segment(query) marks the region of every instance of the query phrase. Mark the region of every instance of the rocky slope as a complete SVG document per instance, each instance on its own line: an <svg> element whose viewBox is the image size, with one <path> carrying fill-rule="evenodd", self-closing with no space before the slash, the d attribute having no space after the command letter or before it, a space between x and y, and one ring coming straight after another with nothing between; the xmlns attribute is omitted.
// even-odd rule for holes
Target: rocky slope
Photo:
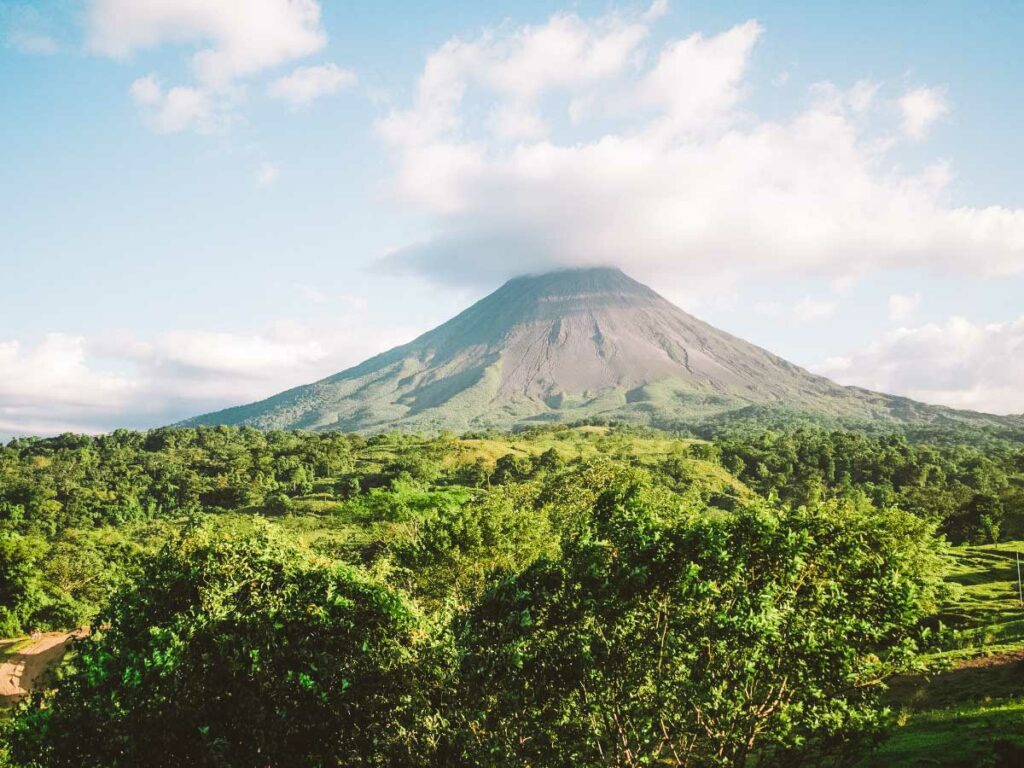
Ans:
<svg viewBox="0 0 1024 768"><path fill-rule="evenodd" d="M917 422L947 419L1002 422L996 418L928 406L909 400L838 385L698 320L615 268L592 268L516 278L431 332L343 372L256 403L197 417L186 424L244 424L266 429L303 429L372 432L395 428L406 430L463 430L604 417L665 426L693 423L752 406L773 406L843 421L886 420Z"/></svg>

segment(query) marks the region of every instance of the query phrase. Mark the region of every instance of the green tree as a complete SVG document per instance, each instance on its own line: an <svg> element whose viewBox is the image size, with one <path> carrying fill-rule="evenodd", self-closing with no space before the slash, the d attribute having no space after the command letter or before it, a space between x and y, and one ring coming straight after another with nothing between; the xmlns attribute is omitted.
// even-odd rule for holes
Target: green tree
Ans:
<svg viewBox="0 0 1024 768"><path fill-rule="evenodd" d="M38 537L25 536L12 532L0 532L0 633L8 637L25 631L33 613L43 605L45 600L43 588L39 578L39 565L47 549L46 543Z"/></svg>
<svg viewBox="0 0 1024 768"><path fill-rule="evenodd" d="M734 514L676 519L650 507L638 489L606 493L595 508L592 532L566 544L561 559L542 558L521 573L500 576L458 630L461 649L459 712L463 725L457 749L478 765L742 766L755 757L760 765L794 765L797 753L815 755L813 764L838 764L835 747L871 730L878 724L877 694L882 677L911 653L916 620L929 606L937 548L929 526L901 512L884 513L848 504L830 504L790 513L759 504Z"/></svg>
<svg viewBox="0 0 1024 768"><path fill-rule="evenodd" d="M283 515L290 514L294 506L293 500L285 493L281 491L276 491L267 495L263 507L264 511L268 514L273 515Z"/></svg>
<svg viewBox="0 0 1024 768"><path fill-rule="evenodd" d="M1004 514L1003 504L1000 498L991 494L979 493L974 495L966 505L949 519L945 527L954 543L994 543L998 541Z"/></svg>
<svg viewBox="0 0 1024 768"><path fill-rule="evenodd" d="M419 764L429 744L425 726L433 669L422 621L403 599L352 569L324 565L273 537L263 525L252 530L217 533L207 527L194 529L150 561L136 588L121 592L100 620L101 630L78 650L74 668L52 695L39 699L19 715L9 730L14 763L27 766L383 766Z"/></svg>

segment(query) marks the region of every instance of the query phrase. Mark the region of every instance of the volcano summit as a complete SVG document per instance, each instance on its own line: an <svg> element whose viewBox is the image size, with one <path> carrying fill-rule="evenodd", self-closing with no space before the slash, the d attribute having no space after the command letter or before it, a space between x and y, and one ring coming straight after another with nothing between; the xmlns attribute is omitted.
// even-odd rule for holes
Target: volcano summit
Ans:
<svg viewBox="0 0 1024 768"><path fill-rule="evenodd" d="M606 418L663 426L690 424L760 405L845 421L884 420L918 422L945 418L1002 421L836 384L697 319L615 268L586 268L516 278L445 323L414 340L318 382L289 390L262 401L193 418L187 425L237 424L267 429L345 430L355 432L465 430Z"/></svg>

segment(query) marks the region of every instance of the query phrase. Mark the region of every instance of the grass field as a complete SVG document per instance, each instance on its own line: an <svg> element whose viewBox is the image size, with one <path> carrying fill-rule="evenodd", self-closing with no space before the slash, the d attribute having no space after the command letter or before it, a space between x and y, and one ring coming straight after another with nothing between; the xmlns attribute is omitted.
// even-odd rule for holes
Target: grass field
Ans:
<svg viewBox="0 0 1024 768"><path fill-rule="evenodd" d="M1024 542L1017 541L991 546L960 547L954 550L955 564L949 576L953 590L940 616L948 631L944 641L945 649L925 657L926 672L893 681L887 701L896 714L897 727L863 767L972 766L1024 767L1024 612L1019 599L1015 552L1024 553Z"/></svg>

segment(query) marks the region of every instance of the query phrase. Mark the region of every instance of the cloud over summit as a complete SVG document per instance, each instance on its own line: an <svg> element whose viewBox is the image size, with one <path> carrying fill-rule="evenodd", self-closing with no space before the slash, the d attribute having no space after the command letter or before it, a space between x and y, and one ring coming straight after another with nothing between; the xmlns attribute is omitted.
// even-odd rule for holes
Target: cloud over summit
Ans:
<svg viewBox="0 0 1024 768"><path fill-rule="evenodd" d="M697 278L780 273L825 278L905 266L988 276L1024 272L1024 211L1000 207L961 207L948 202L955 177L945 161L910 170L893 157L902 140L921 140L948 108L942 89L919 88L902 95L865 80L846 88L823 82L810 89L804 106L783 120L762 119L747 110L752 55L766 31L753 19L714 34L695 34L656 46L650 39L659 14L612 13L595 18L559 13L542 25L494 28L470 39L452 38L428 56L410 104L389 113L376 124L379 136L392 153L395 169L390 188L396 200L433 223L431 235L387 254L382 266L451 281L490 282L516 271L614 262L643 275L673 273Z"/></svg>

